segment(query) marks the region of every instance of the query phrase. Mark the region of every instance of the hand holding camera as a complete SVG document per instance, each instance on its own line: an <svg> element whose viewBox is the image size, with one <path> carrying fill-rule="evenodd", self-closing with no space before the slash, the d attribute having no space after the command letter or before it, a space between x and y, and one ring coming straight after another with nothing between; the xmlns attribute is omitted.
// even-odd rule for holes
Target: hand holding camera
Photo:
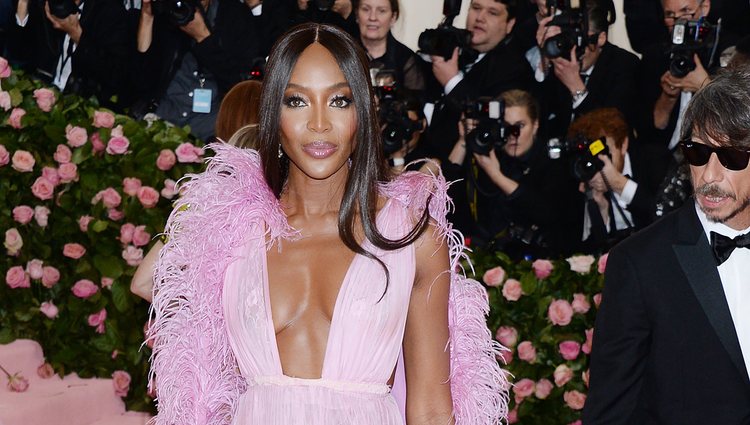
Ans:
<svg viewBox="0 0 750 425"><path fill-rule="evenodd" d="M458 63L459 57L459 50L456 46L450 59L446 60L441 56L431 55L432 63L432 70L438 82L444 87L454 77L459 74L459 67Z"/></svg>
<svg viewBox="0 0 750 425"><path fill-rule="evenodd" d="M50 0L45 3L45 13L48 19L51 23L54 29L62 31L68 34L73 42L77 44L79 43L82 32L79 19L79 9L72 0L63 1L57 0Z"/></svg>
<svg viewBox="0 0 750 425"><path fill-rule="evenodd" d="M662 76L661 83L662 89L668 97L672 95L676 97L681 91L695 93L704 85L708 82L709 76L700 59L696 52L691 59L693 62L693 69L683 76L679 77L675 76L672 71L668 71Z"/></svg>

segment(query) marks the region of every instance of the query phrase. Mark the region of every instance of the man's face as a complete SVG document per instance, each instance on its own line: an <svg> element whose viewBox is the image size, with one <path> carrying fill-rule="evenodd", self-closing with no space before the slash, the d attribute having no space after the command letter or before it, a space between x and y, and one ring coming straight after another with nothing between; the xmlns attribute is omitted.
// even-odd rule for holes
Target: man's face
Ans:
<svg viewBox="0 0 750 425"><path fill-rule="evenodd" d="M750 165L739 171L728 170L720 162L716 153L712 153L707 164L700 166L690 166L693 187L696 201L709 220L722 223L736 230L742 230L750 226ZM707 141L699 140L694 136L692 141L712 146L719 146L717 142L711 139Z"/></svg>
<svg viewBox="0 0 750 425"><path fill-rule="evenodd" d="M710 0L663 0L662 3L664 15L664 25L671 31L676 21L682 19L696 20L702 16L707 16L710 9Z"/></svg>
<svg viewBox="0 0 750 425"><path fill-rule="evenodd" d="M587 70L594 65L598 58L601 52L601 49L607 41L607 34L603 32L599 33L594 44L589 44L587 45L581 58L581 70ZM590 37L596 34L592 31L589 31L588 35Z"/></svg>
<svg viewBox="0 0 750 425"><path fill-rule="evenodd" d="M498 45L512 29L516 19L508 19L508 13L505 5L494 0L472 0L468 11L466 29L472 33L471 46L479 52L488 52Z"/></svg>

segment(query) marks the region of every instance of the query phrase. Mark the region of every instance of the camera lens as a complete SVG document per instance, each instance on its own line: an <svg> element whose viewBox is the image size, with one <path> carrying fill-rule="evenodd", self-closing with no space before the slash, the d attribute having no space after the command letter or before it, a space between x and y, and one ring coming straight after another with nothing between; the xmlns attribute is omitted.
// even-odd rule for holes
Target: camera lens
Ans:
<svg viewBox="0 0 750 425"><path fill-rule="evenodd" d="M692 57L692 55L687 52L679 52L673 54L670 60L670 65L669 69L671 74L675 77L680 78L684 77L693 70L694 70L696 66Z"/></svg>
<svg viewBox="0 0 750 425"><path fill-rule="evenodd" d="M571 39L570 34L562 33L546 40L543 46L543 54L549 58L567 57L575 44L575 41Z"/></svg>

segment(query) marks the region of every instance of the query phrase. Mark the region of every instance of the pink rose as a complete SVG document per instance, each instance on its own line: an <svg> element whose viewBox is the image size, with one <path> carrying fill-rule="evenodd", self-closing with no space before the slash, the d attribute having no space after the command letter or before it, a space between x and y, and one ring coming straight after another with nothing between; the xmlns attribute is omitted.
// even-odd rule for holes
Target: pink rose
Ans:
<svg viewBox="0 0 750 425"><path fill-rule="evenodd" d="M496 333L496 339L505 347L512 348L517 344L518 336L517 330L513 327L505 326L501 326Z"/></svg>
<svg viewBox="0 0 750 425"><path fill-rule="evenodd" d="M542 379L537 381L535 389L535 397L538 399L546 399L549 395L554 387L553 386L552 382L547 379Z"/></svg>
<svg viewBox="0 0 750 425"><path fill-rule="evenodd" d="M69 183L78 180L77 165L73 163L67 163L60 165L58 172L62 183Z"/></svg>
<svg viewBox="0 0 750 425"><path fill-rule="evenodd" d="M88 137L86 129L68 124L66 127L66 136L67 144L73 148L82 146L86 144Z"/></svg>
<svg viewBox="0 0 750 425"><path fill-rule="evenodd" d="M58 270L54 267L50 266L44 266L43 269L42 283L45 287L50 288L57 284L60 278L60 274Z"/></svg>
<svg viewBox="0 0 750 425"><path fill-rule="evenodd" d="M564 300L553 300L548 309L548 317L551 322L555 325L560 326L567 326L570 322L573 315L573 311L572 307L568 301Z"/></svg>
<svg viewBox="0 0 750 425"><path fill-rule="evenodd" d="M41 303L40 308L40 312L50 319L55 319L58 315L59 311L52 301L49 301Z"/></svg>
<svg viewBox="0 0 750 425"><path fill-rule="evenodd" d="M142 187L142 183L140 179L132 177L127 177L123 179L123 192L130 196L137 196L138 190Z"/></svg>
<svg viewBox="0 0 750 425"><path fill-rule="evenodd" d="M532 379L524 378L513 385L513 391L517 398L523 399L529 396L534 393L536 384Z"/></svg>
<svg viewBox="0 0 750 425"><path fill-rule="evenodd" d="M48 223L48 217L51 211L47 207L43 206L36 206L34 209L34 216L37 223L40 227L46 227Z"/></svg>
<svg viewBox="0 0 750 425"><path fill-rule="evenodd" d="M145 225L140 225L135 228L132 239L132 243L137 247L144 246L148 244L151 238L151 234L145 231Z"/></svg>
<svg viewBox="0 0 750 425"><path fill-rule="evenodd" d="M111 355L111 359L114 360L119 356L119 350L116 349L112 351Z"/></svg>
<svg viewBox="0 0 750 425"><path fill-rule="evenodd" d="M172 168L175 164L176 160L176 156L171 150L167 149L162 149L156 161L157 168L163 171L167 171Z"/></svg>
<svg viewBox="0 0 750 425"><path fill-rule="evenodd" d="M135 226L131 223L126 223L121 226L120 231L120 242L126 245L132 243L133 237L135 230Z"/></svg>
<svg viewBox="0 0 750 425"><path fill-rule="evenodd" d="M28 389L29 385L29 381L19 373L16 373L8 377L8 381L7 386L11 392L24 392Z"/></svg>
<svg viewBox="0 0 750 425"><path fill-rule="evenodd" d="M75 259L79 259L86 253L86 249L81 245L77 243L68 243L64 245L63 251L63 255L69 258Z"/></svg>
<svg viewBox="0 0 750 425"><path fill-rule="evenodd" d="M56 100L54 91L46 88L42 88L34 90L33 94L36 101L37 105L42 111L46 112L50 112Z"/></svg>
<svg viewBox="0 0 750 425"><path fill-rule="evenodd" d="M514 354L512 350L508 349L509 350L501 350L499 356L498 356L503 362L506 365L512 362Z"/></svg>
<svg viewBox="0 0 750 425"><path fill-rule="evenodd" d="M33 259L28 261L26 267L26 271L29 275L32 280L38 280L42 279L43 275L43 261L38 259Z"/></svg>
<svg viewBox="0 0 750 425"><path fill-rule="evenodd" d="M92 151L95 153L99 153L104 151L105 150L105 146L98 132L94 132L90 137L90 138L92 145Z"/></svg>
<svg viewBox="0 0 750 425"><path fill-rule="evenodd" d="M555 370L553 374L554 379L556 387L561 387L571 380L573 376L573 372L566 364L560 364Z"/></svg>
<svg viewBox="0 0 750 425"><path fill-rule="evenodd" d="M27 113L24 109L16 107L12 110L10 115L8 119L8 122L10 126L16 129L22 129L22 117Z"/></svg>
<svg viewBox="0 0 750 425"><path fill-rule="evenodd" d="M590 255L579 255L577 256L573 256L567 259L570 266L571 270L580 274L585 274L589 272L592 265L595 261L594 257Z"/></svg>
<svg viewBox="0 0 750 425"><path fill-rule="evenodd" d="M20 234L16 228L11 228L5 232L5 238L4 245L7 250L9 256L14 256L18 254L23 245L23 240Z"/></svg>
<svg viewBox="0 0 750 425"><path fill-rule="evenodd" d="M586 354L590 354L591 352L592 345L593 341L593 335L594 329L592 328L585 331L586 340L582 347L582 351Z"/></svg>
<svg viewBox="0 0 750 425"><path fill-rule="evenodd" d="M4 166L8 164L10 161L10 155L4 145L0 144L0 166Z"/></svg>
<svg viewBox="0 0 750 425"><path fill-rule="evenodd" d="M78 281L73 285L72 290L73 294L77 297L84 299L88 298L93 295L97 293L99 289L93 282L87 279L83 279Z"/></svg>
<svg viewBox="0 0 750 425"><path fill-rule="evenodd" d="M600 257L598 261L598 265L597 269L600 274L604 274L606 267L608 257L608 253L605 253Z"/></svg>
<svg viewBox="0 0 750 425"><path fill-rule="evenodd" d="M110 139L107 144L106 149L106 153L113 155L121 155L127 153L129 145L129 141L126 137L122 136L122 137L115 136Z"/></svg>
<svg viewBox="0 0 750 425"><path fill-rule="evenodd" d="M551 273L554 267L553 263L551 261L544 259L536 259L532 264L532 268L534 272L536 277L541 280L547 278Z"/></svg>
<svg viewBox="0 0 750 425"><path fill-rule="evenodd" d="M30 287L30 280L28 274L24 270L23 266L15 266L8 269L5 277L6 283L9 287L13 289L20 288L26 288Z"/></svg>
<svg viewBox="0 0 750 425"><path fill-rule="evenodd" d="M119 370L112 373L113 385L115 390L115 394L120 397L125 397L129 391L129 387L131 380L131 376L125 371Z"/></svg>
<svg viewBox="0 0 750 425"><path fill-rule="evenodd" d="M50 182L56 187L60 182L60 177L57 169L53 167L45 166L42 170L42 176Z"/></svg>
<svg viewBox="0 0 750 425"><path fill-rule="evenodd" d="M8 111L12 106L12 101L9 93L5 91L0 91L0 106L4 111Z"/></svg>
<svg viewBox="0 0 750 425"><path fill-rule="evenodd" d="M601 293L597 293L592 297L596 308L600 308L599 307L601 303L602 295Z"/></svg>
<svg viewBox="0 0 750 425"><path fill-rule="evenodd" d="M518 280L514 279L508 279L503 286L502 293L505 298L509 301L517 301L522 295L522 291L521 284Z"/></svg>
<svg viewBox="0 0 750 425"><path fill-rule="evenodd" d="M91 201L92 205L102 201L106 208L117 208L120 204L122 200L121 195L114 189L110 187L98 192Z"/></svg>
<svg viewBox="0 0 750 425"><path fill-rule="evenodd" d="M499 287L505 279L506 272L502 267L498 266L486 271L483 276L482 279L487 286L494 287Z"/></svg>
<svg viewBox="0 0 750 425"><path fill-rule="evenodd" d="M93 119L93 126L99 128L111 128L114 124L115 118L113 114L109 112L103 111L95 111Z"/></svg>
<svg viewBox="0 0 750 425"><path fill-rule="evenodd" d="M581 376L583 381L587 388L589 387L590 371L590 369L585 370L587 371L582 372L582 374Z"/></svg>
<svg viewBox="0 0 750 425"><path fill-rule="evenodd" d="M574 410L579 410L583 409L586 399L586 395L576 390L566 391L563 396L564 399L567 406Z"/></svg>
<svg viewBox="0 0 750 425"><path fill-rule="evenodd" d="M43 200L48 200L52 198L54 193L54 189L55 185L50 181L44 177L38 177L32 186L32 192L38 199Z"/></svg>
<svg viewBox="0 0 750 425"><path fill-rule="evenodd" d="M559 344L559 351L562 357L566 360L575 360L578 356L581 350L581 344L578 342L570 340L566 340Z"/></svg>
<svg viewBox="0 0 750 425"><path fill-rule="evenodd" d="M8 61L4 58L0 57L0 78L6 78L10 76L11 74L11 68L9 65Z"/></svg>
<svg viewBox="0 0 750 425"><path fill-rule="evenodd" d="M108 217L109 219L113 221L117 221L121 220L125 216L124 212L113 208L107 211Z"/></svg>
<svg viewBox="0 0 750 425"><path fill-rule="evenodd" d="M152 208L156 206L159 200L159 193L154 188L147 186L142 186L138 191L137 196L144 208Z"/></svg>
<svg viewBox="0 0 750 425"><path fill-rule="evenodd" d="M143 258L143 250L135 247L129 244L122 252L122 258L126 261L128 265L133 266L138 266L141 262Z"/></svg>
<svg viewBox="0 0 750 425"><path fill-rule="evenodd" d="M102 288L111 288L111 285L112 287L114 281L112 278L106 277L102 277L101 280L100 285L101 283Z"/></svg>
<svg viewBox="0 0 750 425"><path fill-rule="evenodd" d="M88 316L88 322L89 326L96 328L96 333L103 334L105 331L105 320L107 316L107 312L106 309L103 309L97 313Z"/></svg>
<svg viewBox="0 0 750 425"><path fill-rule="evenodd" d="M14 208L12 212L13 216L13 219L21 224L28 224L32 220L34 215L34 210L30 207L25 205L21 205Z"/></svg>
<svg viewBox="0 0 750 425"><path fill-rule="evenodd" d="M80 217L78 221L79 227L79 229L83 232L87 232L89 224L93 220L93 216L85 215Z"/></svg>
<svg viewBox="0 0 750 425"><path fill-rule="evenodd" d="M590 304L586 295L582 293L576 293L573 297L572 308L575 313L584 314L588 312L590 308Z"/></svg>
<svg viewBox="0 0 750 425"><path fill-rule="evenodd" d="M27 151L21 150L17 150L12 157L12 168L20 172L31 172L35 164L35 159L32 154Z"/></svg>
<svg viewBox="0 0 750 425"><path fill-rule="evenodd" d="M529 363L532 363L536 361L537 357L536 349L530 341L523 341L517 346L519 360L520 359Z"/></svg>
<svg viewBox="0 0 750 425"><path fill-rule="evenodd" d="M123 137L124 135L122 125L117 125L116 127L112 128L110 135L112 137Z"/></svg>
<svg viewBox="0 0 750 425"><path fill-rule="evenodd" d="M70 148L63 144L59 144L53 157L58 163L63 164L71 162L72 154Z"/></svg>
<svg viewBox="0 0 750 425"><path fill-rule="evenodd" d="M37 374L40 378L45 379L51 378L54 374L54 370L52 366L48 363L45 362L37 368Z"/></svg>
<svg viewBox="0 0 750 425"><path fill-rule="evenodd" d="M164 183L164 187L161 191L161 196L162 196L167 199L171 199L175 196L176 192L176 183L174 180L170 179L165 179Z"/></svg>
<svg viewBox="0 0 750 425"><path fill-rule="evenodd" d="M516 406L515 408L508 412L508 423L511 424L517 423L519 419L518 418L518 407Z"/></svg>
<svg viewBox="0 0 750 425"><path fill-rule="evenodd" d="M202 150L201 150L192 144L187 142L179 145L175 151L177 158L178 162L183 163L187 163L200 162L200 155L202 154Z"/></svg>

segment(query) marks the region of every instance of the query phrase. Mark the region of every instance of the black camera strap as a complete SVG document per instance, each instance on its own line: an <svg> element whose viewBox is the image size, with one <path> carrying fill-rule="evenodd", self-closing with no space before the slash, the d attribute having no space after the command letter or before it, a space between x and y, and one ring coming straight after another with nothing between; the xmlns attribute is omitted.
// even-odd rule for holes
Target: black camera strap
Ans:
<svg viewBox="0 0 750 425"><path fill-rule="evenodd" d="M600 173L607 189L608 198L610 203L610 206L614 205L625 222L628 230L632 230L634 226L625 214L625 213L619 202L616 198L612 189L604 173ZM611 213L612 223L611 229L616 232L616 224L614 214L611 207L610 209Z"/></svg>

